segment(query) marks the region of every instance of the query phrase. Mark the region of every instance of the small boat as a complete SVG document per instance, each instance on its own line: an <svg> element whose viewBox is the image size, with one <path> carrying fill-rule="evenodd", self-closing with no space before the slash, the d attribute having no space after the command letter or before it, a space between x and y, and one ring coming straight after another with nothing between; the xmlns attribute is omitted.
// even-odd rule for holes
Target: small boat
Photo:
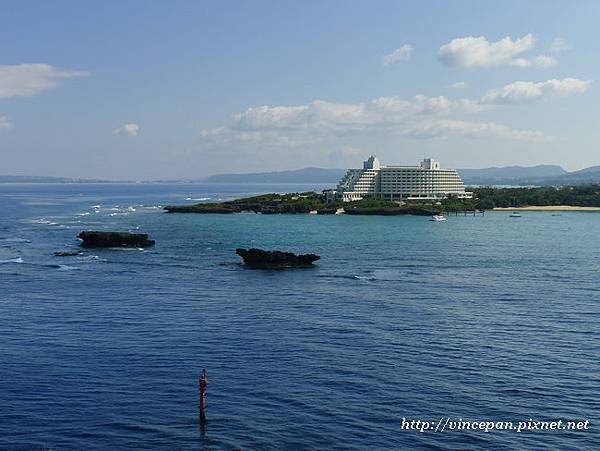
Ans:
<svg viewBox="0 0 600 451"><path fill-rule="evenodd" d="M523 216L519 213L520 212L514 211L508 216L514 218L519 218Z"/></svg>
<svg viewBox="0 0 600 451"><path fill-rule="evenodd" d="M433 215L430 219L430 221L440 222L441 221L445 221L448 219L445 216L441 215Z"/></svg>

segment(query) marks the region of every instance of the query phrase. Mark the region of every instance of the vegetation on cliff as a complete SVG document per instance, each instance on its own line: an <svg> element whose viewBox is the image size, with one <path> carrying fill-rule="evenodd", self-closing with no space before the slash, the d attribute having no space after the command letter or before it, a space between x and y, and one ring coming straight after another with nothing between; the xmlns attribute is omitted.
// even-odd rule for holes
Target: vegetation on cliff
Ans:
<svg viewBox="0 0 600 451"><path fill-rule="evenodd" d="M534 206L545 206L562 205L588 207L600 207L600 185L595 185L554 187L532 187L510 188L497 188L491 187L469 188L474 194L474 199L461 199L451 198L441 201L441 207L446 211L487 210L499 207L504 208Z"/></svg>
<svg viewBox="0 0 600 451"><path fill-rule="evenodd" d="M389 201L373 198L339 204L344 208L346 214L355 215L382 215L386 216L397 215L412 215L429 216L441 213L443 209L438 205L431 203L403 202Z"/></svg>
<svg viewBox="0 0 600 451"><path fill-rule="evenodd" d="M445 212L483 210L499 207L509 207L562 205L600 207L600 185L589 185L572 187L510 188L472 188L474 199L460 199L453 197L438 202L430 201L388 201L372 198L351 202L327 202L322 194L313 192L278 194L267 194L218 203L208 203L189 205L170 206L164 207L168 212L191 213L228 213L251 212L266 214L275 214L284 213L291 214L315 212L319 214L334 214L339 208L343 208L346 214L363 215L432 215Z"/></svg>
<svg viewBox="0 0 600 451"><path fill-rule="evenodd" d="M314 192L306 192L302 193L274 194L267 194L218 203L209 203L189 205L170 206L166 206L165 210L172 213L222 213L253 212L266 214L289 213L309 213L310 211L322 209L331 209L330 205L326 204L322 195Z"/></svg>
<svg viewBox="0 0 600 451"><path fill-rule="evenodd" d="M563 205L589 207L600 207L600 184L593 184L581 186L547 187L525 188L477 188L473 189L476 196L475 206L480 209L491 209L497 207L507 208L512 207Z"/></svg>
<svg viewBox="0 0 600 451"><path fill-rule="evenodd" d="M351 202L327 202L322 194L311 192L304 193L268 194L218 203L212 203L172 206L166 206L165 210L171 213L228 213L251 212L266 214L274 214L285 213L290 214L316 212L320 214L334 214L338 208L343 208L347 214L370 214L393 215L405 214L430 215L440 213L441 207L432 205L402 205L397 202L385 201L378 199L367 199Z"/></svg>

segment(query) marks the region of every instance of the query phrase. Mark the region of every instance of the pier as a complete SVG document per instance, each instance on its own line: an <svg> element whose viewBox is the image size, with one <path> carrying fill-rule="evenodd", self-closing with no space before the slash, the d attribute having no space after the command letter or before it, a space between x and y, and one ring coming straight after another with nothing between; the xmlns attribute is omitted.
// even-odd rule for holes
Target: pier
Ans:
<svg viewBox="0 0 600 451"><path fill-rule="evenodd" d="M476 215L484 216L485 214L485 210L464 210L462 211L454 211L456 217L457 216L461 215L468 216L478 216ZM451 213L453 212L448 212Z"/></svg>

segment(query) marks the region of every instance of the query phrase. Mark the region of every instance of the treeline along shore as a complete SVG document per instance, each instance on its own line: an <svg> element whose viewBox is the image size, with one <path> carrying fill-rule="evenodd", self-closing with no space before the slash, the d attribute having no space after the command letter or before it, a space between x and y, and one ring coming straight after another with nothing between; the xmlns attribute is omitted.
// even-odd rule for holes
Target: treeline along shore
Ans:
<svg viewBox="0 0 600 451"><path fill-rule="evenodd" d="M166 205L165 210L171 213L218 213L225 214L247 212L267 214L304 214L308 213L325 214L334 214L343 210L344 214L365 215L421 215L428 216L447 212L485 210L497 208L516 208L540 206L600 207L600 184L581 186L518 188L499 188L487 187L470 189L474 194L473 199L464 199L450 198L439 201L388 201L372 198L351 202L327 202L323 194L314 192L279 194L267 194L217 203L202 203L190 205Z"/></svg>
<svg viewBox="0 0 600 451"><path fill-rule="evenodd" d="M231 213L250 212L266 214L303 214L307 213L326 214L334 214L342 209L345 214L365 214L398 215L402 214L425 215L439 214L442 210L439 205L425 204L407 204L376 199L365 199L353 202L327 202L323 194L312 192L304 192L302 193L274 194L267 194L218 203L205 203L190 205L166 206L165 210L171 213Z"/></svg>
<svg viewBox="0 0 600 451"><path fill-rule="evenodd" d="M560 206L583 207L600 207L600 184L590 184L586 185L551 187L519 188L493 188L489 187L472 189L475 195L474 202L477 208L484 209L501 208L524 207L539 207Z"/></svg>

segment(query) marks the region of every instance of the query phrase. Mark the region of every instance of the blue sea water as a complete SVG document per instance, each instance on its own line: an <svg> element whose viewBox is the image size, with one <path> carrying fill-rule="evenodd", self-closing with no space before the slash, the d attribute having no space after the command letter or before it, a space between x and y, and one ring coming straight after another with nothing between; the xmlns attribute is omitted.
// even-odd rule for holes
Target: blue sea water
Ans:
<svg viewBox="0 0 600 451"><path fill-rule="evenodd" d="M509 218L505 212L489 212L483 217L451 216L442 224L419 217L280 215L192 215L163 213L161 205L235 198L257 192L304 190L316 187L138 184L120 185L0 184L0 449L329 449L600 449L600 213L524 213L522 218ZM414 431L401 429L402 418L438 421L441 417L474 421L589 420L588 430L481 431L477 430ZM144 231L158 242L147 250L87 250L79 257L54 257L54 251L78 249L77 234L83 229ZM279 271L248 270L241 265L234 249L252 246L321 254L314 269ZM202 428L198 420L197 376L203 367L209 372L207 423Z"/></svg>

